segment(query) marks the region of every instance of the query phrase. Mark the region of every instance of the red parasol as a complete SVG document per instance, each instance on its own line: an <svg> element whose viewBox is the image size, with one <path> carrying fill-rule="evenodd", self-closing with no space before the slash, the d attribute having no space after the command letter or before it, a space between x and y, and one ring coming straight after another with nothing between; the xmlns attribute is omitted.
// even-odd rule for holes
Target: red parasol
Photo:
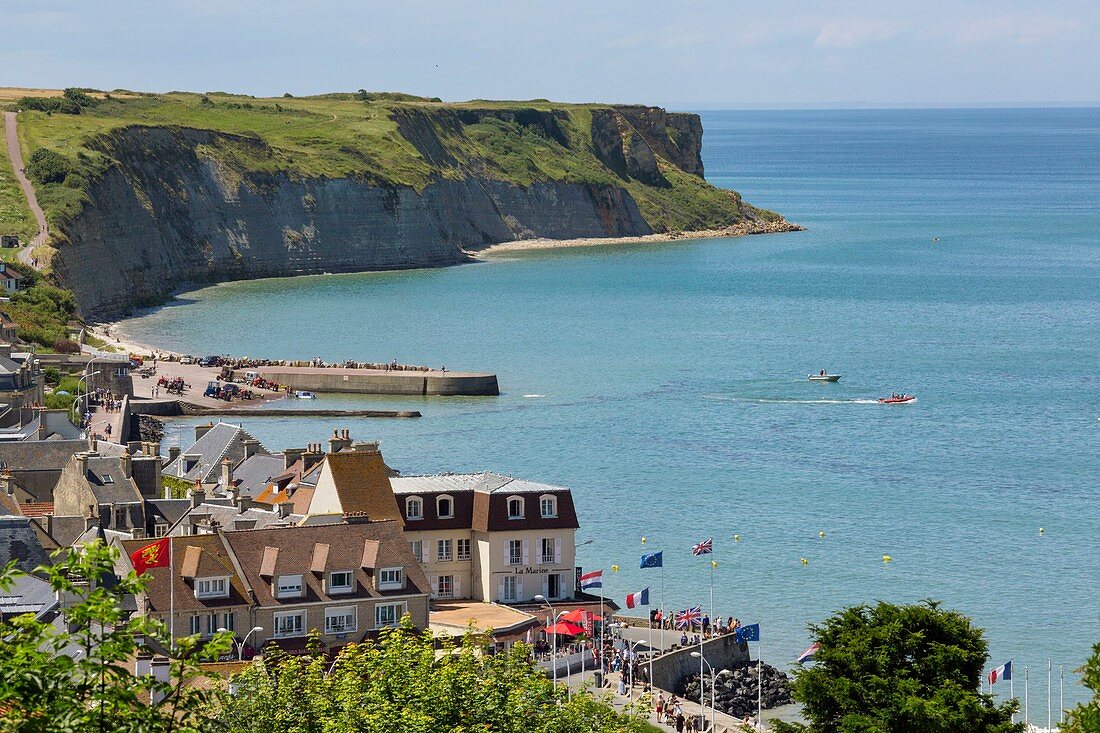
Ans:
<svg viewBox="0 0 1100 733"><path fill-rule="evenodd" d="M581 609L575 609L561 615L560 618L563 620L574 623L583 623L585 611ZM589 619L593 621L602 621L603 617L599 614L594 612L587 612Z"/></svg>
<svg viewBox="0 0 1100 733"><path fill-rule="evenodd" d="M549 634L565 635L570 636L575 636L585 632L582 627L572 623L566 622L559 622L545 628L545 632Z"/></svg>

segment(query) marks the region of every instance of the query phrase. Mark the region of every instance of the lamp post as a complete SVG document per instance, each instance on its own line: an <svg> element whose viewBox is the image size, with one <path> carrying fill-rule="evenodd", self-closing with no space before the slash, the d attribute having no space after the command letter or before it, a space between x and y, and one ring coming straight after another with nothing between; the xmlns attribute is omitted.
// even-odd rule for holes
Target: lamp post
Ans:
<svg viewBox="0 0 1100 733"><path fill-rule="evenodd" d="M243 648L248 639L254 632L263 631L263 627L255 626L249 631L237 646L237 651L238 661L243 661ZM215 630L219 633L227 633L229 630L223 627L220 627Z"/></svg>
<svg viewBox="0 0 1100 733"><path fill-rule="evenodd" d="M76 410L80 400L80 396L79 385L89 377L97 375L101 373L99 370L83 374L77 381L77 389L78 393L77 398L74 402L74 411ZM87 385L83 395L85 403L85 408L87 411L88 403Z"/></svg>
<svg viewBox="0 0 1100 733"><path fill-rule="evenodd" d="M705 663L711 674L712 681L711 690L711 731L715 731L715 696L716 676L713 668L701 653L697 651L692 651L690 655L691 657L700 659L701 663ZM702 674L700 677L700 705L703 706L702 683Z"/></svg>
<svg viewBox="0 0 1100 733"><path fill-rule="evenodd" d="M633 660L631 659L634 655L635 648L645 640L643 639L639 639L631 644L627 658L627 663L631 665L629 668L630 687L628 689L628 699L633 700L633 688L635 680L634 673ZM649 650L652 659L653 650L650 645ZM652 686L652 679L650 679L650 683Z"/></svg>
<svg viewBox="0 0 1100 733"><path fill-rule="evenodd" d="M557 650L556 640L557 634L552 634L552 656L551 660L552 668L552 678L556 688L557 679L557 667L556 648ZM552 604L548 601L544 595L540 594L535 594L534 600L539 601L546 605L551 611L555 624L557 621L557 614Z"/></svg>

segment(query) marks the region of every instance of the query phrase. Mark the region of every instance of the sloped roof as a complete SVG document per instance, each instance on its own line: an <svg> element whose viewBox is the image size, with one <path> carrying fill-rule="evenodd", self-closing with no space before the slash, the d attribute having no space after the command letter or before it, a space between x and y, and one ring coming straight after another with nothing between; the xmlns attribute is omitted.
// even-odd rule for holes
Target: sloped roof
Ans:
<svg viewBox="0 0 1100 733"><path fill-rule="evenodd" d="M25 517L40 517L48 514L52 514L54 510L54 502L26 502L20 505L20 513Z"/></svg>
<svg viewBox="0 0 1100 733"><path fill-rule="evenodd" d="M236 505L210 502L205 502L193 508L189 507L173 525L170 534L177 536L182 534L184 526L189 525L191 516L202 517L206 525L215 523L225 530L244 529L261 529L274 526L292 526L303 518L299 515L292 514L287 517L281 517L277 511L251 507L242 512Z"/></svg>
<svg viewBox="0 0 1100 733"><path fill-rule="evenodd" d="M262 454L255 454L239 462L233 469L233 479L241 496L251 497L262 491L266 484L284 471L284 457Z"/></svg>
<svg viewBox="0 0 1100 733"><path fill-rule="evenodd" d="M100 504L142 503L143 498L132 479L126 476L123 472L120 458L111 456L89 457L87 463L87 470L85 477L94 496Z"/></svg>
<svg viewBox="0 0 1100 733"><path fill-rule="evenodd" d="M343 513L365 513L373 520L393 519L404 521L397 504L381 453L374 451L349 451L327 454L325 460L330 471Z"/></svg>
<svg viewBox="0 0 1100 733"><path fill-rule="evenodd" d="M181 453L182 454L163 468L165 474L191 481L199 480L205 483L215 483L219 477L222 459L228 456L236 462L244 458L244 440L256 440L253 436L240 426L228 423L219 422ZM185 455L199 455L198 462L189 470L181 473ZM260 445L257 453L268 454L267 450Z"/></svg>
<svg viewBox="0 0 1100 733"><path fill-rule="evenodd" d="M237 574L228 549L223 543L221 534L204 534L171 538L173 555L176 559L174 576L169 567L149 568L144 575L148 580L146 591L147 603L152 611L165 612L169 610L170 592L169 579L174 583L175 606L176 612L198 611L235 606L248 605L248 590L244 580ZM183 576L182 560L190 547L197 547L203 551L202 569L211 571L209 577L230 576L230 592L228 598L195 598L194 581ZM149 539L122 541L123 553L121 561L126 569L133 569L128 556L149 543Z"/></svg>
<svg viewBox="0 0 1100 733"><path fill-rule="evenodd" d="M50 559L31 524L31 520L25 517L4 516L0 518L0 567L14 560L18 569L29 573L39 566L50 564Z"/></svg>
<svg viewBox="0 0 1100 733"><path fill-rule="evenodd" d="M86 440L58 440L55 441L0 442L0 467L8 468L12 470L61 471L75 453L89 449Z"/></svg>
<svg viewBox="0 0 1100 733"><path fill-rule="evenodd" d="M11 586L0 592L0 616L6 619L19 614L29 613L40 616L47 611L52 610L57 604L56 594L48 583L40 578L28 575L22 575L14 578Z"/></svg>

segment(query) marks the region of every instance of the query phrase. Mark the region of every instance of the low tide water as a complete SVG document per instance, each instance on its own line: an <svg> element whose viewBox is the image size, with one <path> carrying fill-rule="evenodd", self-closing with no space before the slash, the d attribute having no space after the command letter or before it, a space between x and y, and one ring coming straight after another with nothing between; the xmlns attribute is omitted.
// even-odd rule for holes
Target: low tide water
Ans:
<svg viewBox="0 0 1100 733"><path fill-rule="evenodd" d="M605 570L605 590L617 599L644 587L667 609L710 604L709 562L690 555L693 542L714 537L714 603L720 614L761 623L764 659L782 666L809 643L808 625L853 602L940 600L985 627L994 665L1015 658L1020 695L1024 666L1031 668L1032 715L1046 704L1046 660L1052 659L1056 709L1059 667L1065 666L1067 705L1087 697L1073 672L1100 638L1100 507L1096 483L1100 470L1100 109L998 110L703 112L707 178L808 227L802 233L651 245L517 253L451 269L254 281L206 288L120 327L137 339L185 352L245 354L258 357L390 360L498 372L503 393L499 398L438 399L319 397L316 407L419 408L420 420L331 420L267 417L245 423L271 449L323 439L335 427L349 427L358 439L381 439L387 461L405 473L493 470L572 487L581 520L579 563ZM874 400L897 390L916 393L916 404L883 407ZM663 549L665 570L640 570L639 555ZM811 384L805 376L822 368L845 375L838 384ZM169 441L178 439L194 421L171 424Z"/></svg>

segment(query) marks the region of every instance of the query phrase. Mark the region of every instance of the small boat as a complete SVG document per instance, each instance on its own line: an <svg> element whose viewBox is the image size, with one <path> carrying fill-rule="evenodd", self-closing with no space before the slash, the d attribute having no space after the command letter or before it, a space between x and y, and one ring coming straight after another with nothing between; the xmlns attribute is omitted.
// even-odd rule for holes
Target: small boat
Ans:
<svg viewBox="0 0 1100 733"><path fill-rule="evenodd" d="M881 404L905 404L915 402L917 398L915 396L907 394L901 394L899 395L893 395L888 398L879 398L878 401Z"/></svg>
<svg viewBox="0 0 1100 733"><path fill-rule="evenodd" d="M294 393L294 396L299 399L316 399L316 394L312 392L299 390Z"/></svg>
<svg viewBox="0 0 1100 733"><path fill-rule="evenodd" d="M812 374L808 375L809 381L822 382L838 382L842 375L838 374L830 374L826 373L824 374Z"/></svg>

